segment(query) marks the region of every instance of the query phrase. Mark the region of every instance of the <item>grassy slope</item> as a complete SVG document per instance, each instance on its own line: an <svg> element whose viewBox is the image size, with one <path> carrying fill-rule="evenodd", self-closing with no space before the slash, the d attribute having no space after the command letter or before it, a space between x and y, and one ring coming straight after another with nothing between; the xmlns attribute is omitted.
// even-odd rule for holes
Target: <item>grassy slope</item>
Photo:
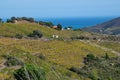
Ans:
<svg viewBox="0 0 120 80"><path fill-rule="evenodd" d="M71 74L73 78L79 78L76 75L76 74L70 72L65 68L68 68L74 66L78 67L82 66L83 58L84 57L89 53L93 53L97 56L102 56L107 52L105 52L99 48L89 45L83 42L77 41L70 42L68 41L59 41L55 40L55 41L46 42L39 40L28 40L24 39L20 40L8 38L1 38L0 41L1 47L2 45L0 52L1 61L0 59L1 64L4 60L1 56L7 54L12 55L28 63L34 63L41 66L41 60L37 60L37 64L34 60L38 59L34 55L38 54L36 55L43 53L41 54L45 54L46 59L47 57L47 62L46 61L42 63L43 67L48 69L50 68L49 64L50 65L54 66L58 69L56 70L62 73L62 75L66 75ZM2 71L6 71L10 70L11 73L11 69L7 68ZM30 58L32 58L32 62L31 59L25 59L31 55ZM27 53L31 53L28 55ZM49 61L52 63L48 63ZM114 54L109 54L112 55Z"/></svg>
<svg viewBox="0 0 120 80"><path fill-rule="evenodd" d="M32 60L27 59L26 61L26 59L30 54L33 62L35 58L36 59L39 59L37 60L39 64L37 65L42 65L40 64L41 62L43 63L42 66L46 68L46 66L46 65L51 65L52 66L51 67L55 65L57 69L57 71L59 71L64 75L66 76L69 72L70 73L72 74L72 78L78 78L78 76L75 76L77 75L73 73L68 71L67 68L74 66L78 67L83 66L83 59L88 53L92 53L96 55L97 56L103 56L106 52L100 48L90 45L84 42L78 41L66 41L54 40L46 42L42 40L35 40L21 39L21 40L9 38L0 38L0 63L2 64L4 60L2 57L3 54L7 54L15 56L25 61L30 63L31 61ZM7 36L11 37L16 35L14 34L20 33L18 34L22 34L25 36L30 33L34 30L38 29L39 30L43 32L44 36L50 37L54 34L57 34L62 37L69 38L72 36L81 35L81 34L88 35L90 34L79 31L59 31L49 28L44 27L37 24L31 23L27 24L29 23L18 24L4 23L5 24L0 24L0 35L3 36ZM33 55L38 55L41 54L45 54L46 59L47 59L46 61L42 61L35 56ZM107 52L109 55L113 56L115 55L110 52ZM5 68L3 71L3 72L8 70L12 71L8 68ZM49 73L50 66L48 67L47 68ZM58 80L56 79L51 79L54 80ZM26 54L29 53L29 55ZM50 75L53 76L55 75ZM49 62L51 63L48 63Z"/></svg>
<svg viewBox="0 0 120 80"><path fill-rule="evenodd" d="M120 53L120 42L100 42L99 45L106 47L110 49L112 49Z"/></svg>
<svg viewBox="0 0 120 80"><path fill-rule="evenodd" d="M18 24L6 23L2 24L1 23L0 31L0 35L3 36L7 36L11 37L16 35L17 33L25 35L27 35L33 31L34 30L41 30L45 36L50 36L56 32L55 30L46 28L46 27L41 26L37 24L31 23L27 24L29 23Z"/></svg>

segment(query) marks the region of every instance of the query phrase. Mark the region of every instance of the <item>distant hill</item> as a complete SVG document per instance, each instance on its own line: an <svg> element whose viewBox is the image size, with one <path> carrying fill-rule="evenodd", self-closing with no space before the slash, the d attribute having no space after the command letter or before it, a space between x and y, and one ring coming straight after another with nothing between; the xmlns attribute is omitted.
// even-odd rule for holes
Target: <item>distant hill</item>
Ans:
<svg viewBox="0 0 120 80"><path fill-rule="evenodd" d="M98 24L98 25L86 28L83 28L84 31L93 32L101 33L106 34L116 35L120 35L120 17L116 18L107 22L101 23L103 24Z"/></svg>

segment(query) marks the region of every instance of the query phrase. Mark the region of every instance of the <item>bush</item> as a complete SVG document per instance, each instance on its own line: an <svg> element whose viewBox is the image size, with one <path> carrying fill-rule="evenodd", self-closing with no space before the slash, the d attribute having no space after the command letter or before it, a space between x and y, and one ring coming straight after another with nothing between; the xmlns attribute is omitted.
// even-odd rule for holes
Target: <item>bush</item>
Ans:
<svg viewBox="0 0 120 80"><path fill-rule="evenodd" d="M39 67L37 66L32 65L28 64L30 65L25 65L21 68L17 70L14 72L14 77L15 75L16 80L46 80L45 73L45 71Z"/></svg>
<svg viewBox="0 0 120 80"><path fill-rule="evenodd" d="M111 58L109 56L109 60L107 57L107 61L105 58L101 57L97 58L92 54L88 54L86 58L87 59L91 61L87 62L87 64L86 64L81 68L77 68L73 67L70 69L68 69L76 73L85 77L86 78L90 78L92 80L119 80L120 78L120 74L119 76L120 72L120 66L119 57L115 57Z"/></svg>
<svg viewBox="0 0 120 80"><path fill-rule="evenodd" d="M88 54L86 57L87 62L94 60L95 60L95 58L94 54Z"/></svg>
<svg viewBox="0 0 120 80"><path fill-rule="evenodd" d="M78 74L81 72L79 71L80 69L75 67L71 67L69 70Z"/></svg>
<svg viewBox="0 0 120 80"><path fill-rule="evenodd" d="M4 59L5 58L8 60L3 64L6 65L8 67L20 65L22 66L24 63L16 58L12 56L6 55L4 55Z"/></svg>
<svg viewBox="0 0 120 80"><path fill-rule="evenodd" d="M71 39L76 39L85 40L89 40L89 37L81 36L74 36L76 37L71 37Z"/></svg>
<svg viewBox="0 0 120 80"><path fill-rule="evenodd" d="M109 59L109 57L108 53L105 53L105 59Z"/></svg>
<svg viewBox="0 0 120 80"><path fill-rule="evenodd" d="M43 60L45 60L45 55L42 54L41 53L38 57Z"/></svg>
<svg viewBox="0 0 120 80"><path fill-rule="evenodd" d="M23 35L21 34L17 34L16 33L15 38L22 39L23 37Z"/></svg>
<svg viewBox="0 0 120 80"><path fill-rule="evenodd" d="M42 25L50 27L53 27L55 25L51 22L47 22L39 21L39 24Z"/></svg>
<svg viewBox="0 0 120 80"><path fill-rule="evenodd" d="M21 21L23 20L31 22L35 22L34 18L21 17L12 17L9 19L7 19L7 22L10 23L14 23L16 21L14 20Z"/></svg>
<svg viewBox="0 0 120 80"><path fill-rule="evenodd" d="M40 38L43 36L42 32L38 30L34 30L32 34L31 32L28 36L30 37L34 37L37 38L35 37Z"/></svg>

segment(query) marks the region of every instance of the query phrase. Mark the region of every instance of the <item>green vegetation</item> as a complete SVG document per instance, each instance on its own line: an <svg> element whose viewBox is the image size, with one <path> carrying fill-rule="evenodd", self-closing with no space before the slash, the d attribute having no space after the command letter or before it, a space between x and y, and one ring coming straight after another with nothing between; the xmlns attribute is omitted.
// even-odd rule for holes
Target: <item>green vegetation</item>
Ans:
<svg viewBox="0 0 120 80"><path fill-rule="evenodd" d="M39 24L44 26L53 27L55 25L51 22L47 22L39 21Z"/></svg>
<svg viewBox="0 0 120 80"><path fill-rule="evenodd" d="M2 20L0 17L0 22L1 24Z"/></svg>
<svg viewBox="0 0 120 80"><path fill-rule="evenodd" d="M41 38L43 36L42 32L38 30L34 30L32 34L31 32L28 36L30 37Z"/></svg>
<svg viewBox="0 0 120 80"><path fill-rule="evenodd" d="M120 42L99 42L98 44L101 46L103 46L116 51L120 52Z"/></svg>
<svg viewBox="0 0 120 80"><path fill-rule="evenodd" d="M5 65L8 67L20 65L23 65L23 62L19 60L18 59L8 55L4 55L3 57L7 60L4 64Z"/></svg>
<svg viewBox="0 0 120 80"><path fill-rule="evenodd" d="M57 25L57 30L62 30L62 25L60 24Z"/></svg>
<svg viewBox="0 0 120 80"><path fill-rule="evenodd" d="M93 80L119 80L120 78L120 74L119 76L120 72L120 64L119 60L120 58L118 57L112 57L108 59L108 57L106 60L106 54L104 59L104 57L98 57L100 58L96 57L93 57L93 54L88 55L90 54L88 54L86 57L84 63L85 61L85 65L81 68L79 68L71 67L70 70L80 75L84 75L82 76L87 77Z"/></svg>
<svg viewBox="0 0 120 80"><path fill-rule="evenodd" d="M23 37L23 35L21 34L17 34L16 33L15 38L22 39Z"/></svg>
<svg viewBox="0 0 120 80"><path fill-rule="evenodd" d="M116 18L106 22L100 24L92 27L87 27L82 29L82 30L90 32L94 32L104 34L116 35L117 37L117 35L120 36L120 17ZM111 39L112 39L112 38L111 37Z"/></svg>
<svg viewBox="0 0 120 80"><path fill-rule="evenodd" d="M9 19L7 19L7 23L15 23L15 19L16 21L20 21L24 20L30 22L35 22L34 18L21 17L12 17Z"/></svg>
<svg viewBox="0 0 120 80"><path fill-rule="evenodd" d="M56 30L52 28L49 27L54 25L53 24L49 22L39 22L41 23L36 22L32 22L28 21L25 17L20 18L12 17L11 20L15 20L18 19L16 23L0 23L0 75L0 79L15 80L19 80L23 79L28 80L91 80L89 79L98 80L96 79L104 80L111 79L115 80L119 79L119 75L116 74L119 73L119 58L115 57L117 56L114 51L118 51L119 53L119 38L114 36L114 40L110 35L108 39L106 35L96 34L82 31L80 30L61 30L63 26L59 24L59 30ZM52 36L54 35L58 35L58 39L54 39ZM109 39L113 39L109 41L108 42ZM111 75L111 74L115 74L116 75ZM106 76L110 75L110 77ZM18 21L21 20L20 22ZM29 38L32 37L34 38Z"/></svg>
<svg viewBox="0 0 120 80"><path fill-rule="evenodd" d="M24 65L23 67L19 69L14 72L14 75L17 80L46 80L45 73L45 71L39 67L34 65Z"/></svg>

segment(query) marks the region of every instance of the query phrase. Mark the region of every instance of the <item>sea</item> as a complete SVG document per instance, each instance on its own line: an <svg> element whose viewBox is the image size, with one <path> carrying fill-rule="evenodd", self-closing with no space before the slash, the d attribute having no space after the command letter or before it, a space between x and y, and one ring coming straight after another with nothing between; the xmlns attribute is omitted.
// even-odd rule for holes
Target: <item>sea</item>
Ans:
<svg viewBox="0 0 120 80"><path fill-rule="evenodd" d="M37 21L44 21L51 22L55 25L60 24L64 27L66 27L70 26L74 29L80 29L81 28L94 26L108 21L115 18L116 17L94 17L92 18L36 18Z"/></svg>
<svg viewBox="0 0 120 80"><path fill-rule="evenodd" d="M80 18L81 17L77 18L33 18L37 21L40 21L51 22L55 25L60 24L65 28L65 27L69 27L69 26L73 28L74 29L80 29L81 28L94 26L105 22L115 18L116 17L97 17L83 18L84 17ZM4 18L3 21L6 21L7 19L8 18Z"/></svg>

